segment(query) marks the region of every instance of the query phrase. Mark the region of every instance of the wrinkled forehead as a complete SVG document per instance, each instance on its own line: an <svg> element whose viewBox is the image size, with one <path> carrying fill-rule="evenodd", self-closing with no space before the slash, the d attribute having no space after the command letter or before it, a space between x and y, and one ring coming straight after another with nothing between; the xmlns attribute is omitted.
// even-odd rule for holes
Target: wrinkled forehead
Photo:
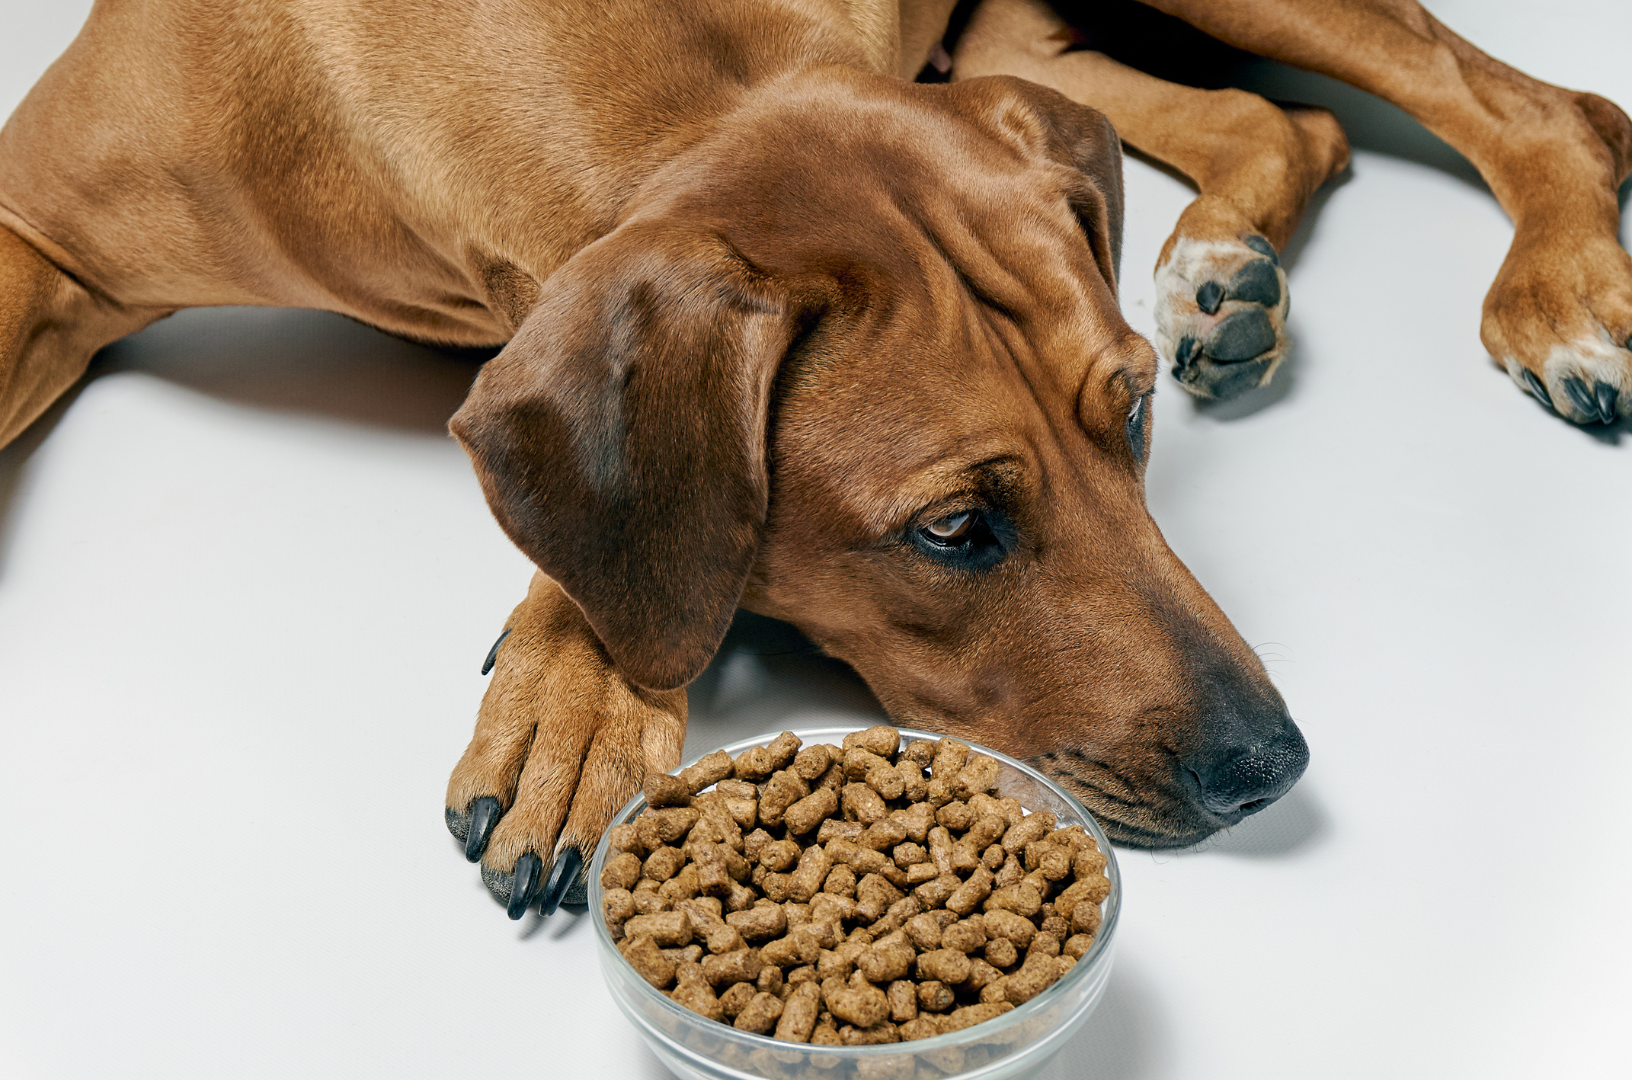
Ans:
<svg viewBox="0 0 1632 1080"><path fill-rule="evenodd" d="M794 360L783 378L772 454L779 487L795 489L858 517L870 529L885 530L925 505L966 492L1000 474L1013 478L1032 474L1047 457L1062 425L1074 424L1074 391L1040 369L1028 344L976 300L966 298L940 307L897 307L878 323L848 327L814 341L807 353Z"/></svg>
<svg viewBox="0 0 1632 1080"><path fill-rule="evenodd" d="M845 512L867 531L887 531L921 508L998 482L1023 491L1036 488L1056 466L1096 453L1093 442L1125 438L1126 411L1155 380L1155 353L1126 326L1091 257L1068 253L1086 245L1032 220L1012 235L987 241L972 229L926 248L908 274L880 275L855 310L835 313L789 362L779 383L780 398L773 436L773 465L780 494L802 493ZM1027 233L1049 242L1026 243Z"/></svg>
<svg viewBox="0 0 1632 1080"><path fill-rule="evenodd" d="M1023 154L966 124L931 125L910 147L904 140L869 140L842 183L833 169L814 170L765 190L799 190L806 225L790 234L786 207L750 220L775 220L775 229L728 227L734 243L767 272L839 281L840 298L790 357L779 382L772 450L776 485L832 485L830 506L856 502L876 518L905 500L938 498L978 464L1001 459L1033 472L1065 443L1082 438L1082 401L1114 386L1120 399L1104 411L1119 438L1129 397L1118 373L1131 369L1145 388L1155 380L1154 353L1126 346L1135 336L1120 315L1114 288L1072 202L1088 179L1073 168Z"/></svg>
<svg viewBox="0 0 1632 1080"><path fill-rule="evenodd" d="M1073 188L1086 182L1078 172L1050 164L999 159L920 188L903 201L902 238L887 270L874 285L885 301L889 324L874 330L898 356L917 353L932 365L958 357L958 374L966 379L1007 381L1018 374L1043 408L1073 412L1083 389L1107 377L1094 366L1153 365L1154 357L1129 358L1125 344L1135 336L1120 313L1116 292L1071 202Z"/></svg>
<svg viewBox="0 0 1632 1080"><path fill-rule="evenodd" d="M868 302L900 305L904 315L922 311L934 325L919 330L956 332L957 307L972 299L1023 322L1035 338L1050 333L1091 339L1096 323L1119 322L1114 281L1093 244L1079 208L1097 182L1081 171L1000 138L932 96L909 106L865 110L865 116L838 115L829 131L807 131L808 117L778 109L738 119L707 160L686 170L686 184L675 183L670 212L690 220L716 220L720 233L754 265L773 275L831 275L864 282Z"/></svg>
<svg viewBox="0 0 1632 1080"><path fill-rule="evenodd" d="M929 250L920 255L926 279L956 283L964 298L1023 327L1040 352L1048 355L1055 347L1089 343L1105 329L1121 326L1114 283L1107 280L1070 199L1072 189L1086 182L1081 176L1060 166L1018 162L1007 168L990 167L963 172L955 182L938 185L921 196L927 212L919 223Z"/></svg>

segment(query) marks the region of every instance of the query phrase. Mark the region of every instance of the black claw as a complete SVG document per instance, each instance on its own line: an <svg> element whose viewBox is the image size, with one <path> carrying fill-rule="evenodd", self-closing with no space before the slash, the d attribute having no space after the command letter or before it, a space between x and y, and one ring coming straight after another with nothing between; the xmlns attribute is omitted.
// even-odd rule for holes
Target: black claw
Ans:
<svg viewBox="0 0 1632 1080"><path fill-rule="evenodd" d="M491 671L496 662L497 653L500 647L513 630L506 628L497 639L487 655L480 673L485 676Z"/></svg>
<svg viewBox="0 0 1632 1080"><path fill-rule="evenodd" d="M1549 392L1541 381L1534 373L1527 369L1522 369L1522 376L1533 395L1550 409L1554 408Z"/></svg>
<svg viewBox="0 0 1632 1080"><path fill-rule="evenodd" d="M1180 341L1177 348L1175 374L1180 372L1189 365L1199 351L1198 343L1193 336L1185 335Z"/></svg>
<svg viewBox="0 0 1632 1080"><path fill-rule="evenodd" d="M583 865L583 856L577 846L568 846L559 853L549 877L542 890L540 904L542 914L547 917L555 912L577 877Z"/></svg>
<svg viewBox="0 0 1632 1080"><path fill-rule="evenodd" d="M1264 236L1252 235L1244 239L1245 245L1257 253L1266 257L1275 265L1279 264L1278 254L1273 246Z"/></svg>
<svg viewBox="0 0 1632 1080"><path fill-rule="evenodd" d="M1258 259L1245 264L1233 277L1229 285L1227 295L1229 299L1256 303L1268 308L1274 308L1280 303L1282 291L1278 273L1274 265L1267 260Z"/></svg>
<svg viewBox="0 0 1632 1080"><path fill-rule="evenodd" d="M465 845L465 856L469 862L477 862L482 857L492 832L502 813L499 801L495 797L485 796L475 799L471 806L471 813Z"/></svg>
<svg viewBox="0 0 1632 1080"><path fill-rule="evenodd" d="M1266 310L1260 307L1252 307L1237 311L1219 322L1211 338L1205 345L1205 352L1216 361L1228 363L1251 359L1273 348L1278 341Z"/></svg>
<svg viewBox="0 0 1632 1080"><path fill-rule="evenodd" d="M1618 389L1613 385L1600 381L1595 385L1595 396L1598 409L1600 422L1607 424L1613 424L1617 417L1617 405Z"/></svg>
<svg viewBox="0 0 1632 1080"><path fill-rule="evenodd" d="M542 867L542 860L537 854L529 852L519 857L515 865L507 911L508 917L513 920L519 920L536 898Z"/></svg>
<svg viewBox="0 0 1632 1080"><path fill-rule="evenodd" d="M1216 313L1224 298L1224 289L1217 282L1209 281L1204 283L1197 289L1196 296L1198 307L1205 313L1210 315Z"/></svg>
<svg viewBox="0 0 1632 1080"><path fill-rule="evenodd" d="M1598 408L1597 402L1583 380L1575 376L1566 376L1563 380L1563 388L1577 412L1581 414L1584 422L1591 422L1597 420Z"/></svg>

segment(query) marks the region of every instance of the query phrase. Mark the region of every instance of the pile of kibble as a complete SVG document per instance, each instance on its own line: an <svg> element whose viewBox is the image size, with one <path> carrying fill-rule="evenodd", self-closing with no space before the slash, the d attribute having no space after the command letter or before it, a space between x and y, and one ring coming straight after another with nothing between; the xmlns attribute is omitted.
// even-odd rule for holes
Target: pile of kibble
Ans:
<svg viewBox="0 0 1632 1080"><path fill-rule="evenodd" d="M742 1030L815 1045L869 1045L932 1037L995 1018L1047 989L1087 952L1101 923L1100 904L1110 892L1105 856L1081 826L1058 828L1052 812L1031 812L995 791L999 762L951 738L902 745L895 728L881 726L846 735L842 746L804 745L790 731L735 758L717 751L676 775L653 775L645 786L648 807L636 820L613 828L603 874L604 917L621 952L640 975L681 1005Z"/></svg>

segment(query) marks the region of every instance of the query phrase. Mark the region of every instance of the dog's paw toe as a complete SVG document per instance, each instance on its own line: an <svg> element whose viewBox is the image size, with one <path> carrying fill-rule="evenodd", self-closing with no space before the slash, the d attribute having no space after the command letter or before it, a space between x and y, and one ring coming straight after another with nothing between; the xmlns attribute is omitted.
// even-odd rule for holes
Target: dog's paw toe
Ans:
<svg viewBox="0 0 1632 1080"><path fill-rule="evenodd" d="M1229 283L1226 298L1257 305L1272 310L1279 306L1283 291L1278 263L1265 259L1256 259L1243 265Z"/></svg>
<svg viewBox="0 0 1632 1080"><path fill-rule="evenodd" d="M1249 306L1237 310L1217 322L1201 346L1203 354L1223 363L1235 363L1260 357L1278 345L1279 339L1268 312L1261 307Z"/></svg>
<svg viewBox="0 0 1632 1080"><path fill-rule="evenodd" d="M1263 236L1254 234L1246 237L1243 242L1246 246L1259 254L1264 256L1275 265L1279 265L1279 256L1273 245Z"/></svg>
<svg viewBox="0 0 1632 1080"><path fill-rule="evenodd" d="M568 845L559 851L553 863L548 864L537 852L528 851L517 858L511 871L503 871L483 863L481 867L481 878L489 893L503 906L511 919L518 919L530 908L536 907L543 916L550 916L561 906L583 905L587 899L586 858L576 845Z"/></svg>
<svg viewBox="0 0 1632 1080"><path fill-rule="evenodd" d="M451 807L445 807L444 814L446 826L455 839L463 845L468 841L470 823L472 818L472 810L468 807L462 810L457 810Z"/></svg>
<svg viewBox="0 0 1632 1080"><path fill-rule="evenodd" d="M1540 374L1511 355L1504 358L1504 365L1515 382L1544 405L1566 419L1581 425L1609 425L1632 412L1632 341L1622 348L1605 341L1588 339L1569 347L1556 347L1540 366Z"/></svg>
<svg viewBox="0 0 1632 1080"><path fill-rule="evenodd" d="M1204 314L1211 315L1216 314L1223 301L1225 294L1224 288L1215 281L1207 281L1197 288L1195 296L1197 306Z"/></svg>
<svg viewBox="0 0 1632 1080"><path fill-rule="evenodd" d="M576 844L568 843L557 852L553 862L533 850L522 851L507 870L477 856L482 884L512 919L519 919L531 907L548 917L560 906L583 905L587 900L587 856ZM470 840L466 839L468 859ZM449 810L450 823L455 815ZM467 824L471 815L465 813Z"/></svg>
<svg viewBox="0 0 1632 1080"><path fill-rule="evenodd" d="M1290 304L1284 274L1272 245L1262 236L1250 235L1243 240L1205 241L1179 238L1169 257L1158 270L1157 346L1173 364L1172 374L1186 389L1200 397L1229 398L1268 381L1286 352L1285 318Z"/></svg>
<svg viewBox="0 0 1632 1080"><path fill-rule="evenodd" d="M1577 416L1585 422L1607 424L1614 423L1617 417L1618 388L1603 380L1594 380L1590 387L1586 380L1576 376L1567 376L1562 381L1565 392Z"/></svg>
<svg viewBox="0 0 1632 1080"><path fill-rule="evenodd" d="M1480 333L1486 346L1518 386L1560 416L1579 425L1608 425L1632 414L1632 256L1612 237L1592 237L1562 248L1553 237L1525 240L1519 237L1487 297Z"/></svg>
<svg viewBox="0 0 1632 1080"><path fill-rule="evenodd" d="M474 800L462 812L445 807L445 821L450 831L464 846L465 857L471 862L478 862L484 853L493 830L502 814L502 807L495 797L483 796Z"/></svg>

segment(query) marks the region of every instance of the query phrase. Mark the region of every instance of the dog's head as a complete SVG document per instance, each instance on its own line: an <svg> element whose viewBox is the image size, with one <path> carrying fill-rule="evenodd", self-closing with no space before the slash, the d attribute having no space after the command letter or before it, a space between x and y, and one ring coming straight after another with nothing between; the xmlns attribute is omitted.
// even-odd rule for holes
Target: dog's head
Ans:
<svg viewBox="0 0 1632 1080"><path fill-rule="evenodd" d="M624 677L651 688L680 687L707 666L739 605L788 620L861 673L896 720L967 737L1029 759L1076 790L1117 840L1154 846L1190 843L1278 798L1304 770L1307 748L1256 657L1166 545L1144 506L1143 479L1158 357L1122 320L1115 299L1122 215L1119 141L1103 116L1021 80L985 79L937 89L833 75L756 96L645 186L623 223L558 269L509 346L486 366L452 428L472 456L492 510L513 540L578 603Z"/></svg>

